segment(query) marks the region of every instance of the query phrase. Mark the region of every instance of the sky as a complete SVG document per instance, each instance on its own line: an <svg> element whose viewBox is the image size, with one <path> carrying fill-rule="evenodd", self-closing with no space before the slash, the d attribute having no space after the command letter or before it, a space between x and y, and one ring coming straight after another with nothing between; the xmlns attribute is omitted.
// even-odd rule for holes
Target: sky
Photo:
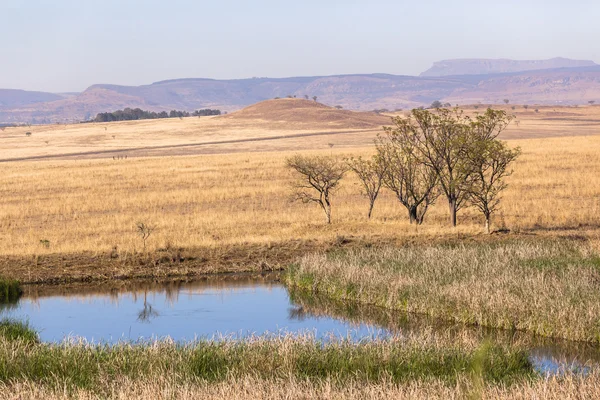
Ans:
<svg viewBox="0 0 600 400"><path fill-rule="evenodd" d="M0 0L0 88L63 92L81 91L93 84L102 83L140 85L168 79L185 78L234 79L238 78L304 76L362 73L385 73L416 76L441 59L470 58L545 59L559 56L600 62L600 22L600 0L503 0L499 1L465 0L299 0L212 0Z"/></svg>

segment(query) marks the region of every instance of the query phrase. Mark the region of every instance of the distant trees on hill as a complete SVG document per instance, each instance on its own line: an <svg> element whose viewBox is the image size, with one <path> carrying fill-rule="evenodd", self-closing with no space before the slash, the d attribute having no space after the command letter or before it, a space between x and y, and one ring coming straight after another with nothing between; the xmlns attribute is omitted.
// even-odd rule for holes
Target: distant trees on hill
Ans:
<svg viewBox="0 0 600 400"><path fill-rule="evenodd" d="M95 122L130 121L129 120L157 119L166 118L178 118L194 116L202 116L221 115L221 111L216 109L205 109L193 111L192 113L185 111L181 111L173 110L168 113L165 111L157 112L149 111L145 111L138 108L133 109L129 108L125 108L124 110L119 110L112 112L99 113L93 120Z"/></svg>

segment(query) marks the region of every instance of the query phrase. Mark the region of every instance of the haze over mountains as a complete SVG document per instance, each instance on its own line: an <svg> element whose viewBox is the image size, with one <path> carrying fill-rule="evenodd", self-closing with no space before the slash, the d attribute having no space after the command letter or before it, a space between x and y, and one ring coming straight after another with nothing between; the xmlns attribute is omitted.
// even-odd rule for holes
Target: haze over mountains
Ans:
<svg viewBox="0 0 600 400"><path fill-rule="evenodd" d="M0 89L0 123L42 123L85 120L94 117L97 113L111 111L128 107L156 111L177 109L190 111L195 109L216 108L226 111L234 111L254 103L276 97L295 96L299 98L317 96L319 102L334 106L339 105L346 109L367 111L377 109L403 109L429 105L436 100L453 104L500 103L505 99L515 104L584 104L591 100L600 102L600 66L591 61L584 61L555 58L550 60L530 61L469 59L439 61L418 77L384 74L365 74L307 77L238 79L232 80L197 79L177 79L139 86L124 86L104 84L93 85L81 93L59 94Z"/></svg>

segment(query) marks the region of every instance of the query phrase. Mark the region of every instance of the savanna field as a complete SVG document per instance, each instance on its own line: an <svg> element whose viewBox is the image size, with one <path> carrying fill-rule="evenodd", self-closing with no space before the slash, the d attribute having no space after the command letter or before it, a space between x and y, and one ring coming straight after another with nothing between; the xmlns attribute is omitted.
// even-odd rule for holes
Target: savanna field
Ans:
<svg viewBox="0 0 600 400"><path fill-rule="evenodd" d="M457 228L450 227L447 202L443 196L430 208L422 225L409 225L407 210L384 188L367 220L368 201L356 176L348 171L332 199L332 224L326 224L322 210L315 205L292 201L293 174L285 160L296 153L345 158L375 154L373 142L386 116L365 113L356 119L350 114L301 101L304 111L290 107L296 100L283 99L236 115L177 120L8 128L0 133L0 237L0 276L13 284L13 278L28 286L134 278L190 277L217 272L253 272L282 271L282 283L309 296L324 296L336 303L369 305L400 314L415 313L455 324L522 332L528 335L583 342L595 347L600 341L600 289L600 107L502 107L516 118L500 138L523 152L514 164L497 213L492 216L492 235L484 234L483 216L471 207L459 211ZM522 343L495 345L470 337L450 338L442 332L370 344L341 343L323 347L305 338L258 338L253 341L212 344L201 341L178 346L169 340L137 346L125 344L110 348L86 343L42 344L27 325L8 323L0 326L0 393L2 398L148 398L159 391L166 398L491 398L592 398L598 395L598 370L593 366L588 375L541 376L529 363ZM139 224L149 228L147 236L140 235ZM470 115L483 110L473 107L465 109Z"/></svg>

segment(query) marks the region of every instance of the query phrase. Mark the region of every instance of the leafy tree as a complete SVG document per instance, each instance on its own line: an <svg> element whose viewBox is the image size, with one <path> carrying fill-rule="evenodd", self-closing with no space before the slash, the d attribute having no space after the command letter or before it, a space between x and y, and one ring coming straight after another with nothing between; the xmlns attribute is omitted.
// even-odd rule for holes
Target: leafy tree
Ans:
<svg viewBox="0 0 600 400"><path fill-rule="evenodd" d="M438 100L437 100L433 102L432 103L430 107L431 108L435 109L442 108L443 106L443 104Z"/></svg>
<svg viewBox="0 0 600 400"><path fill-rule="evenodd" d="M462 112L445 109L438 109L435 113L425 110L413 110L410 121L411 131L412 152L430 169L435 171L440 187L447 198L450 214L451 225L456 226L457 221L456 217L459 210L465 206L468 195L467 181L471 171L465 155L469 152L470 141L468 125L468 118L464 117Z"/></svg>
<svg viewBox="0 0 600 400"><path fill-rule="evenodd" d="M588 101L589 104L592 105L595 103L595 100L592 100Z"/></svg>
<svg viewBox="0 0 600 400"><path fill-rule="evenodd" d="M469 161L474 172L471 176L471 186L469 192L470 202L475 207L484 215L486 232L490 234L491 216L497 209L501 199L500 194L507 186L504 179L513 172L508 168L520 154L520 148L510 149L503 142L496 140L484 140L476 140L474 149L469 156Z"/></svg>
<svg viewBox="0 0 600 400"><path fill-rule="evenodd" d="M312 99L316 102L318 98L317 96L313 96Z"/></svg>
<svg viewBox="0 0 600 400"><path fill-rule="evenodd" d="M509 99L505 99L503 100L505 104L509 104Z"/></svg>
<svg viewBox="0 0 600 400"><path fill-rule="evenodd" d="M422 224L429 206L433 204L440 194L436 187L438 180L435 170L423 162L415 148L417 144L414 139L415 133L419 128L412 119L404 119L397 117L393 119L395 127L383 127L387 136L378 138L376 142L379 157L384 167L383 184L394 193L399 202L407 209L410 223Z"/></svg>
<svg viewBox="0 0 600 400"><path fill-rule="evenodd" d="M318 204L323 210L325 214L327 224L331 224L331 196L341 181L347 170L347 165L332 157L294 155L286 160L287 166L295 171L300 176L295 186L295 191L293 196L293 200L298 200L307 203L313 202Z"/></svg>

